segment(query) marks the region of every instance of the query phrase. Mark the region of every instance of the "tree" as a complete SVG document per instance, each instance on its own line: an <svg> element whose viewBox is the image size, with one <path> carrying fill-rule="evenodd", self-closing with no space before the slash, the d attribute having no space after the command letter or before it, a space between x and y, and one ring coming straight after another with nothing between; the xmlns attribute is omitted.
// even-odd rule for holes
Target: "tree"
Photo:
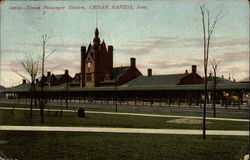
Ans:
<svg viewBox="0 0 250 160"><path fill-rule="evenodd" d="M35 81L38 75L39 67L38 68L39 62L38 58L34 58L32 55L28 55L30 56L27 56L19 62L24 70L28 76L29 78L26 76L17 72L17 74L26 80L31 84L30 93L30 120L32 117L33 100L35 94L34 93L36 92Z"/></svg>
<svg viewBox="0 0 250 160"><path fill-rule="evenodd" d="M206 5L202 5L201 7L200 5L200 9L202 17L203 36L203 45L204 63L204 76L205 74L204 83L204 101L203 120L203 139L206 139L206 105L208 96L207 91L207 69L209 56L210 42L212 35L217 23L225 16L223 15L222 14L222 10L218 13L213 21L212 26L210 22L211 20L209 8L208 10L205 6Z"/></svg>
<svg viewBox="0 0 250 160"><path fill-rule="evenodd" d="M213 111L213 116L216 117L216 101L217 93L216 89L217 85L217 73L218 67L221 61L221 59L219 58L212 58L211 57L210 62L212 68L213 80L213 90L212 95L213 105L212 103Z"/></svg>

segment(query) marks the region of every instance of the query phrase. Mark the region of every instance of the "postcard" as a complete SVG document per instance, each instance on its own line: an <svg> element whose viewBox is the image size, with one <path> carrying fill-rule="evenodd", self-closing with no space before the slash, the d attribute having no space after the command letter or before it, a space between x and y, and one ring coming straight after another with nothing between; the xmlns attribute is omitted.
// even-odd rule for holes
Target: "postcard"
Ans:
<svg viewBox="0 0 250 160"><path fill-rule="evenodd" d="M0 27L1 31L0 58L0 159L145 159L241 159L248 154L249 147L247 143L249 134L249 54L249 0L192 0L188 1L182 0L83 0L75 1L65 0L41 1L19 0L2 0L1 5L1 11Z"/></svg>

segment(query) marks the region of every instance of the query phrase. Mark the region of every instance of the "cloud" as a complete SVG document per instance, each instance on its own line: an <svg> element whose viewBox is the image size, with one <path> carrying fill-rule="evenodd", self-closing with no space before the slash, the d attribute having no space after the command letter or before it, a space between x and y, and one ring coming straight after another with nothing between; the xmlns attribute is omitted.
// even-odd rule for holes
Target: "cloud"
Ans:
<svg viewBox="0 0 250 160"><path fill-rule="evenodd" d="M161 39L159 40L163 39L174 40L178 39L176 37L168 36L149 36L145 38L150 39L156 40L154 39Z"/></svg>
<svg viewBox="0 0 250 160"><path fill-rule="evenodd" d="M45 64L45 70L48 71L54 72L58 74L63 74L65 69L68 69L71 76L72 74L72 77L75 73L79 73L80 71L80 60L79 56L71 56L70 58L68 55L66 59L65 56L60 56L62 57L55 56L57 57L50 58Z"/></svg>
<svg viewBox="0 0 250 160"><path fill-rule="evenodd" d="M1 53L26 53L28 52L24 50L14 49L1 49Z"/></svg>
<svg viewBox="0 0 250 160"><path fill-rule="evenodd" d="M158 60L160 61L154 60L149 61L147 62L153 66L153 67L158 68L179 68L183 67L190 66L190 63L186 62L179 62L167 60Z"/></svg>
<svg viewBox="0 0 250 160"><path fill-rule="evenodd" d="M72 44L61 43L55 44L51 43L47 43L46 46L50 48L79 48L79 50L81 46L84 45L86 46L87 44L70 43ZM42 45L42 43L18 43L18 45L23 45L32 46L41 47Z"/></svg>
<svg viewBox="0 0 250 160"><path fill-rule="evenodd" d="M16 61L11 60L13 61L1 61L1 71L13 71L13 73L16 67L17 69L18 64L18 62Z"/></svg>
<svg viewBox="0 0 250 160"><path fill-rule="evenodd" d="M242 50L240 51L231 51L227 52L229 51L225 52L222 52L223 56L225 57L238 56L248 56L249 55L249 51L244 50L246 51Z"/></svg>
<svg viewBox="0 0 250 160"><path fill-rule="evenodd" d="M201 58L187 58L183 60L193 64L199 64L203 63L203 59Z"/></svg>
<svg viewBox="0 0 250 160"><path fill-rule="evenodd" d="M226 38L224 39L215 39L215 41L211 40L212 44L211 42L212 47L222 48L232 46L248 46L249 44L249 39L247 38L232 38L228 39Z"/></svg>
<svg viewBox="0 0 250 160"><path fill-rule="evenodd" d="M223 52L222 55L223 53L222 59L222 63L226 64L229 63L227 64L237 63L241 63L245 61L245 60L249 58L249 51L236 51L234 52Z"/></svg>
<svg viewBox="0 0 250 160"><path fill-rule="evenodd" d="M86 46L88 44L48 44L49 47L62 48L79 48L79 50L82 45Z"/></svg>
<svg viewBox="0 0 250 160"><path fill-rule="evenodd" d="M138 41L132 40L134 41L129 41L125 44L120 47L115 50L118 51L131 55L143 55L155 53L157 50L161 49L166 50L164 49L174 48L176 39L173 37L166 37L162 36L160 37L148 37L144 40L142 41Z"/></svg>
<svg viewBox="0 0 250 160"><path fill-rule="evenodd" d="M55 52L64 53L79 53L80 55L80 49L75 49L77 48L73 49L61 49L60 51L60 49L57 51Z"/></svg>
<svg viewBox="0 0 250 160"><path fill-rule="evenodd" d="M176 49L183 48L183 49L188 48L193 48L202 49L203 45L203 40L204 39L195 37L187 38L183 38L167 36L148 36L150 37L145 37L145 39L141 41L133 40L134 41L129 41L118 48L115 50L117 51L132 55L145 55L155 53L155 54L159 53L160 50L172 49ZM216 48L223 48L239 46L248 46L249 40L248 38L234 38L216 37L211 40L211 47Z"/></svg>

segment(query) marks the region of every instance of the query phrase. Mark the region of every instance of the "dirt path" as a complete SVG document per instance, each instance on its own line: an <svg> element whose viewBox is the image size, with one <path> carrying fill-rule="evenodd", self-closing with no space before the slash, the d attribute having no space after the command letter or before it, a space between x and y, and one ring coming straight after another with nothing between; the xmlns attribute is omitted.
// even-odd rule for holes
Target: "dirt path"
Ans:
<svg viewBox="0 0 250 160"><path fill-rule="evenodd" d="M92 132L113 133L126 133L147 134L172 134L191 135L202 135L202 130L198 130L178 129L152 129L132 128L120 128L100 127L61 127L57 126L53 127L47 126L0 126L0 130L3 131L50 131L59 132L57 131L64 132ZM211 135L240 136L249 136L249 131L241 131L221 130L207 130L206 133L207 135Z"/></svg>

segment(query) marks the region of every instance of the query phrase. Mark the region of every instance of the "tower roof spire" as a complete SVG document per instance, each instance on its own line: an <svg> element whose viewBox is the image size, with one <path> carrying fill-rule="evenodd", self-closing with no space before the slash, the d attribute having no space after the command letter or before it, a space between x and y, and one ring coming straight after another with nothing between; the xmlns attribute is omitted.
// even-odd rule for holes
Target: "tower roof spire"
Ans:
<svg viewBox="0 0 250 160"><path fill-rule="evenodd" d="M99 38L99 31L97 27L96 26L95 33L95 38Z"/></svg>
<svg viewBox="0 0 250 160"><path fill-rule="evenodd" d="M98 49L100 44L99 31L97 27L95 30L95 36L93 40L94 48L97 49Z"/></svg>

